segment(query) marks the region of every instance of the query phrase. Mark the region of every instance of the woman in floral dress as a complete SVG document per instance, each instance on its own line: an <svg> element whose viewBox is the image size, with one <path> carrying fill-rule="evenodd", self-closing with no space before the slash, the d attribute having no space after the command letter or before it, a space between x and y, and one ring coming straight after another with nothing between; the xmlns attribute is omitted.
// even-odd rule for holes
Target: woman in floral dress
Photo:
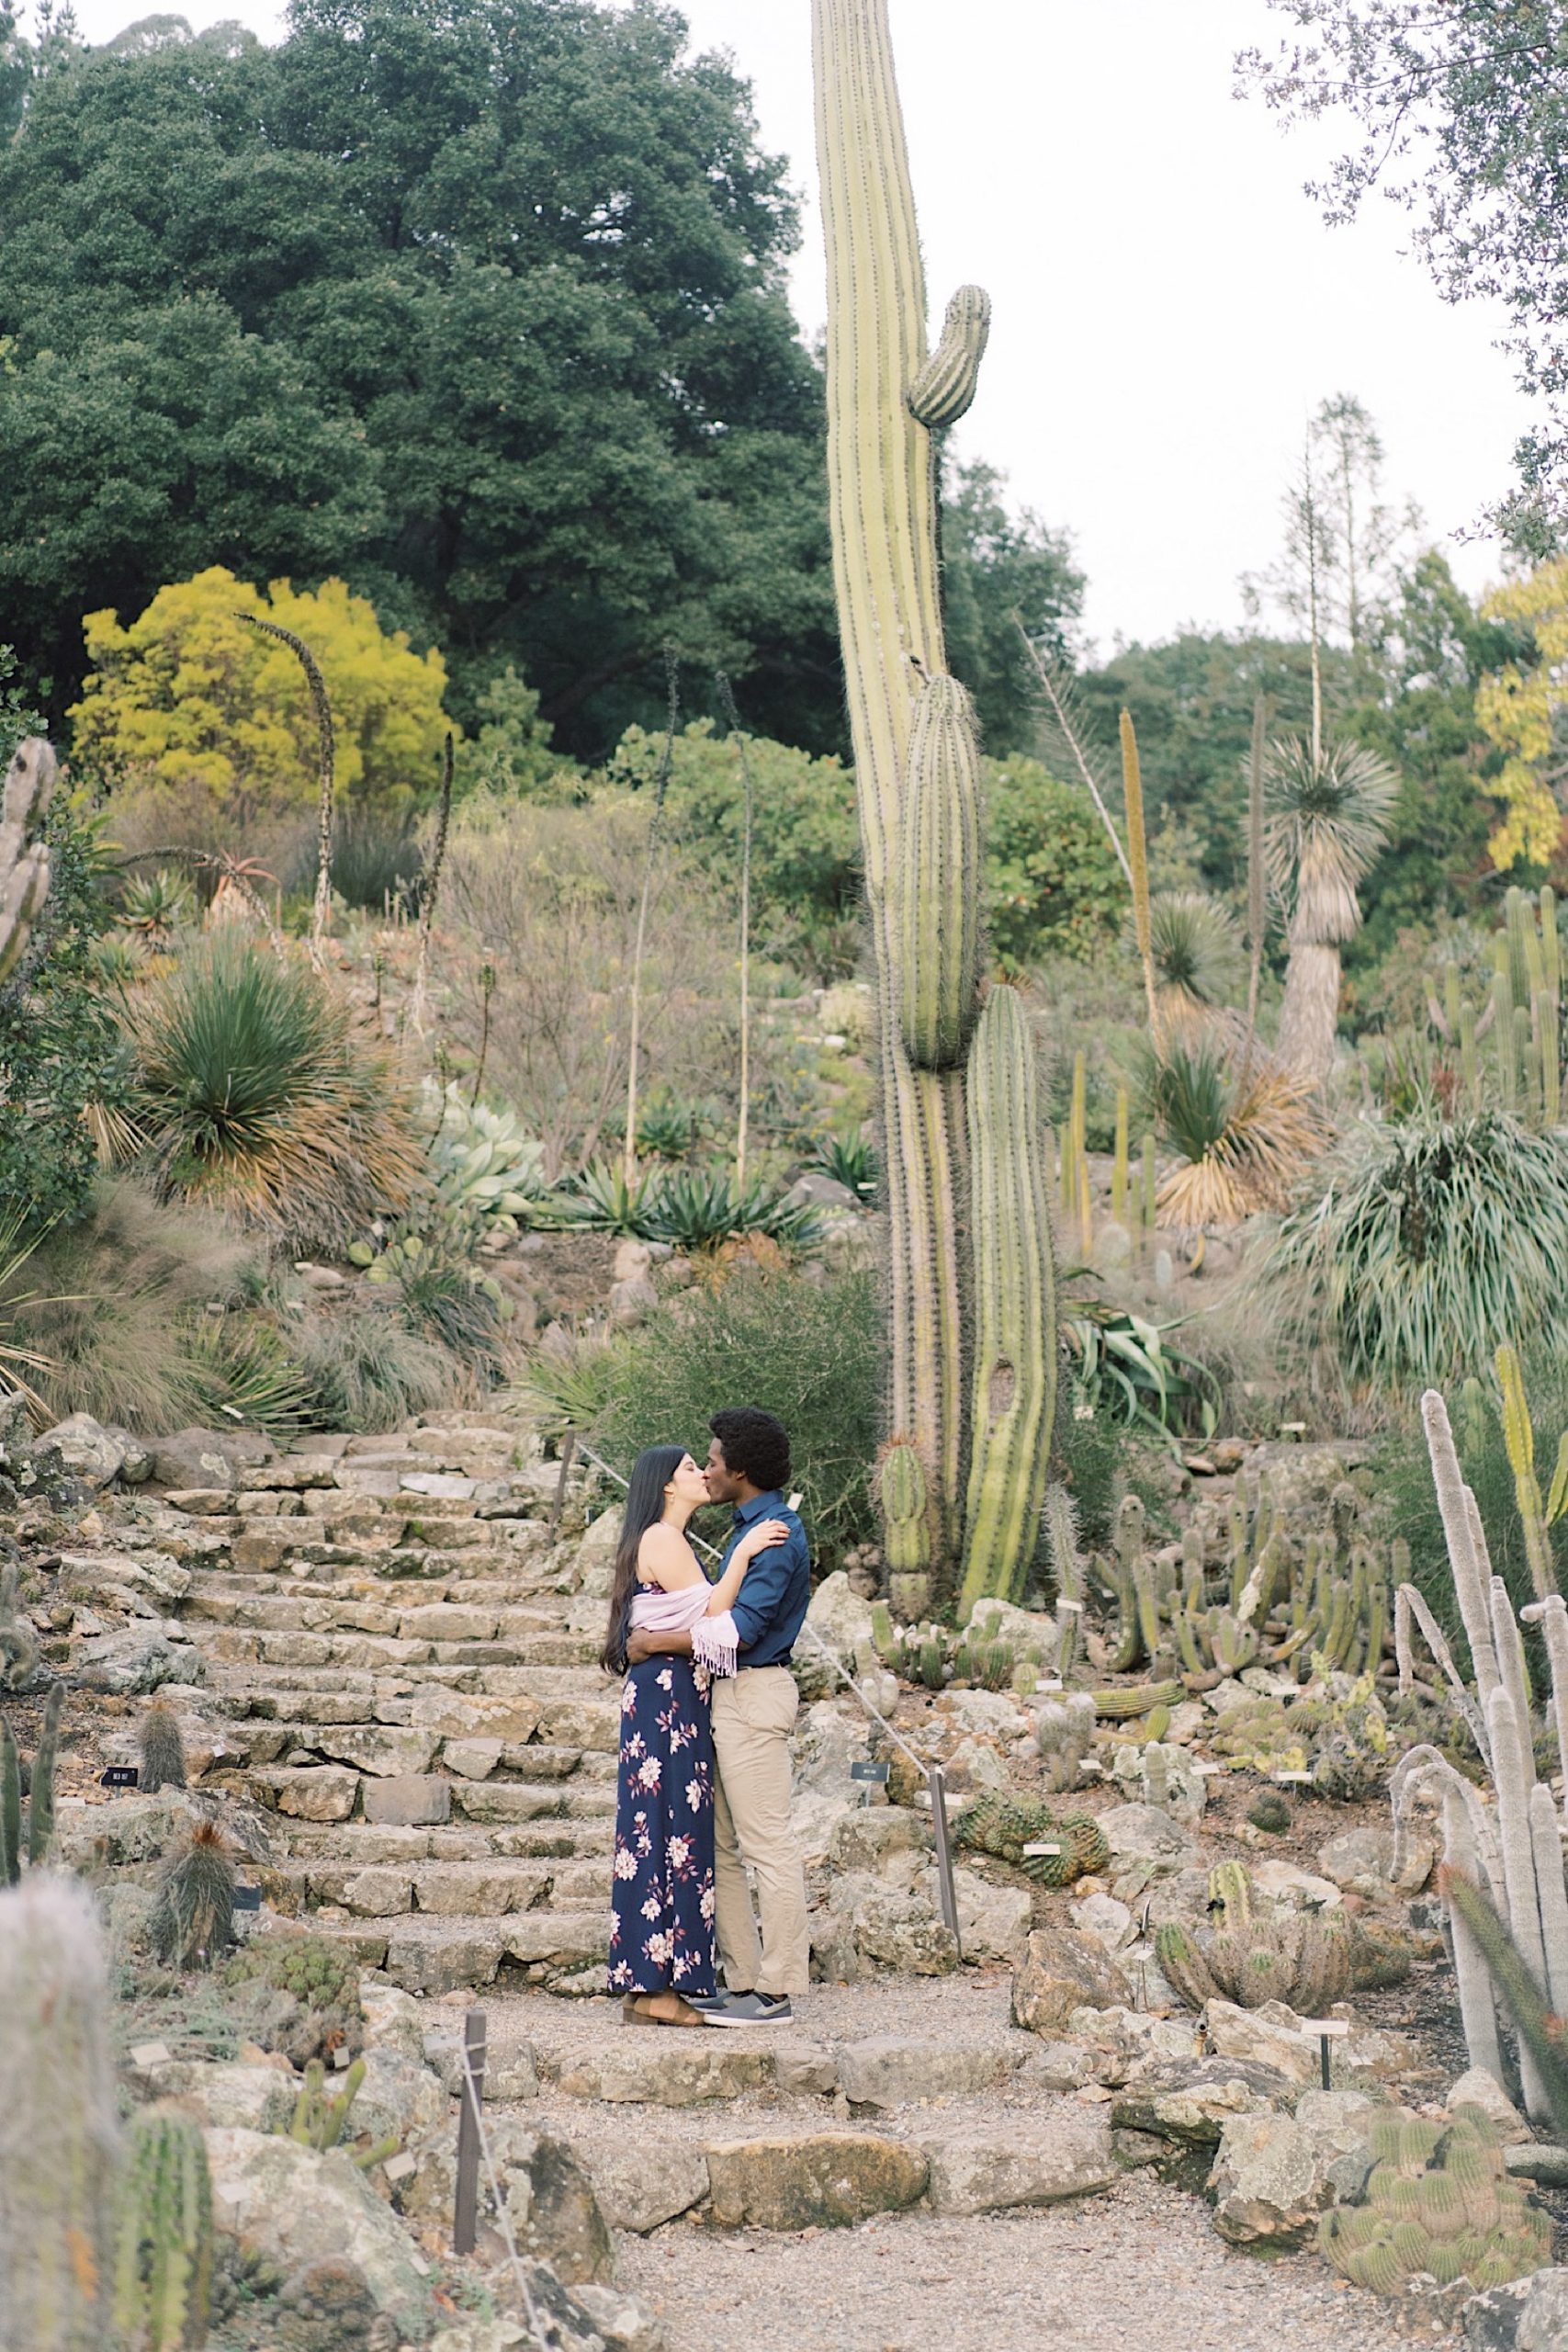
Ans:
<svg viewBox="0 0 1568 2352"><path fill-rule="evenodd" d="M736 1631L728 1612L752 1558L788 1535L780 1522L763 1521L747 1532L717 1585L708 1586L684 1532L694 1510L708 1498L705 1475L680 1446L645 1451L635 1464L627 1494L602 1664L624 1677L608 1984L624 1995L626 2021L678 2027L704 2022L682 1995L716 1993L713 1768L707 1691L710 1674L736 1671ZM656 1654L627 1670L626 1645L632 1625L692 1629L693 1657Z"/></svg>

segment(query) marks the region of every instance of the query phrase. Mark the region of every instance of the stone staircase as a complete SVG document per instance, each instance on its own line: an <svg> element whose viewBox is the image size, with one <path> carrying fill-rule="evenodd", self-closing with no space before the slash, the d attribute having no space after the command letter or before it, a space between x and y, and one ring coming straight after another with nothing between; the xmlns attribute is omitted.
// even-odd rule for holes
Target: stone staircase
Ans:
<svg viewBox="0 0 1568 2352"><path fill-rule="evenodd" d="M190 1575L178 1616L206 1661L206 1688L222 1711L213 1759L200 1783L261 1804L274 1817L273 1862L260 1874L268 1901L339 1939L407 1991L431 1993L506 1980L563 1990L601 1990L607 1931L618 1699L594 1661L603 1629L607 1528L552 1544L548 1521L557 1477L525 1431L438 1415L438 1423L387 1437L305 1439L296 1451L233 1475L230 1487L173 1490L150 1506L162 1539Z"/></svg>

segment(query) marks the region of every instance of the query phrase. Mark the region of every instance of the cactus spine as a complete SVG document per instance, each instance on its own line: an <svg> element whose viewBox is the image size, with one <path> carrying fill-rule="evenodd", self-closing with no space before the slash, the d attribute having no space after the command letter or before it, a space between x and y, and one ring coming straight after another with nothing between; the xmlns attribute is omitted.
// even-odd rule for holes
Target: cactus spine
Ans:
<svg viewBox="0 0 1568 2352"><path fill-rule="evenodd" d="M963 1615L983 1596L1010 1597L1028 1564L1043 1501L1057 1377L1052 1249L1043 1166L1033 1145L1039 1127L1035 1056L1021 1001L1010 989L997 988L987 997L970 1060L968 1104L974 1238L972 1281L976 1321Z"/></svg>
<svg viewBox="0 0 1568 2352"><path fill-rule="evenodd" d="M116 2327L144 2352L191 2352L206 2341L213 2248L211 2185L204 2139L197 2124L174 2113L147 2112L136 2119L117 2190L114 2311Z"/></svg>
<svg viewBox="0 0 1568 2352"><path fill-rule="evenodd" d="M931 1529L942 1566L957 1550L964 1468L965 1382L959 1214L965 1134L964 1079L959 1067L979 963L977 911L954 901L978 896L978 785L971 713L948 674L940 600L932 430L948 425L970 401L989 319L984 296L969 288L955 297L937 355L928 354L925 290L885 0L812 0L817 137L828 270L828 453L835 583L852 726L866 890L877 987L890 1255L890 1423L916 1447L926 1476ZM1011 1443L992 1447L972 1498L985 1506L972 1523L984 1547L976 1589L1017 1592L1032 1551L1040 1465ZM1020 1416L1032 1419L1040 1462L1049 1453L1055 1350L1052 1332L1042 1362L1015 1363ZM1044 1202L1037 1166L1002 1185L1015 1219L1021 1202L1043 1230ZM979 1366L972 1423L994 1422L994 1366ZM991 1148L1034 1162L1037 1136L1013 1131ZM1043 1259L1030 1274L1032 1304L1050 1293ZM1015 1530L1020 1548L1005 1558L998 1547Z"/></svg>
<svg viewBox="0 0 1568 2352"><path fill-rule="evenodd" d="M210 1822L200 1822L164 1869L149 1926L150 1940L164 1962L184 1969L208 1965L233 1941L232 1913L235 1871L220 1831Z"/></svg>
<svg viewBox="0 0 1568 2352"><path fill-rule="evenodd" d="M115 2144L115 2103L107 2030L109 1999L100 1929L86 1891L63 1876L41 1872L0 1897L0 2067L6 2088L0 2106L0 2245L5 2256L5 2292L0 2306L0 2340L9 2352L100 2352L109 2331L104 2222Z"/></svg>

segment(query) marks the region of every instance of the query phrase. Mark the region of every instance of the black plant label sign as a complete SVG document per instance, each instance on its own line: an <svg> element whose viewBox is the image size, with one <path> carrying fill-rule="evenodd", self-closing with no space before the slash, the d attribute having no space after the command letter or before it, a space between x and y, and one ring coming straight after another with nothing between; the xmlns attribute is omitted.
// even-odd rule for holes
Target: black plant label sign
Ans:
<svg viewBox="0 0 1568 2352"><path fill-rule="evenodd" d="M856 1760L850 1765L850 1776L852 1781L885 1784L889 1779L890 1768L887 1761Z"/></svg>
<svg viewBox="0 0 1568 2352"><path fill-rule="evenodd" d="M110 1766L104 1770L100 1777L100 1786L111 1789L133 1789L139 1786L139 1768L132 1766Z"/></svg>
<svg viewBox="0 0 1568 2352"><path fill-rule="evenodd" d="M262 1890L257 1887L237 1887L232 1891L231 1910L238 1912L259 1912L262 1906Z"/></svg>

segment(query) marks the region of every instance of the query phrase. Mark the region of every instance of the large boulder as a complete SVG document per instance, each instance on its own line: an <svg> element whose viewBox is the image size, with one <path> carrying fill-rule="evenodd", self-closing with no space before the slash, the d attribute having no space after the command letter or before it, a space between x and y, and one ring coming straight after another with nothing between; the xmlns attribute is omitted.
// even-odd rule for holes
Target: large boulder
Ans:
<svg viewBox="0 0 1568 2352"><path fill-rule="evenodd" d="M1124 1976L1098 1941L1069 1928L1049 1927L1032 1931L1013 1978L1011 2014L1015 2024L1045 2036L1062 2033L1075 2009L1131 2006L1132 1991Z"/></svg>
<svg viewBox="0 0 1568 2352"><path fill-rule="evenodd" d="M1463 2342L1476 2352L1562 2352L1568 2344L1568 2267L1552 2267L1472 2297L1462 2308Z"/></svg>
<svg viewBox="0 0 1568 2352"><path fill-rule="evenodd" d="M857 1645L872 1643L871 1605L852 1590L846 1570L838 1570L826 1577L814 1591L807 1611L807 1624L844 1664L852 1663Z"/></svg>
<svg viewBox="0 0 1568 2352"><path fill-rule="evenodd" d="M645 2233L705 2202L710 2193L707 2163L701 2152L682 2141L619 2137L594 2150L590 2158L590 2169L602 2212L609 2227Z"/></svg>
<svg viewBox="0 0 1568 2352"><path fill-rule="evenodd" d="M955 2046L948 2042L889 2035L870 2037L843 2045L838 2062L839 2084L851 2105L886 2109L916 2106L932 2100L968 2097L992 2087L1013 2070L1012 2052L995 2044Z"/></svg>
<svg viewBox="0 0 1568 2352"><path fill-rule="evenodd" d="M1486 2069L1475 2065L1458 2077L1448 2092L1444 2106L1451 2115L1466 2106L1480 2109L1505 2144L1522 2144L1534 2137L1530 2127L1492 2074Z"/></svg>
<svg viewBox="0 0 1568 2352"><path fill-rule="evenodd" d="M239 2237L243 2245L268 2257L288 2274L340 2257L353 2264L363 2278L378 2312L390 2319L404 2337L423 2342L430 2315L430 2292L409 2238L388 2206L381 2202L350 2156L337 2150L321 2155L282 2134L224 2127L206 2133L217 2221Z"/></svg>
<svg viewBox="0 0 1568 2352"><path fill-rule="evenodd" d="M722 2227L754 2228L792 2233L814 2227L852 2226L877 2212L901 2210L914 2203L926 2189L929 2169L926 2156L897 2141L872 2133L844 2131L799 2132L719 2142L708 2145L707 2155L714 2218Z"/></svg>
<svg viewBox="0 0 1568 2352"><path fill-rule="evenodd" d="M583 2281L608 2282L613 2276L614 2256L608 2230L589 2174L568 2143L552 2133L533 2132L522 2120L503 2113L491 2113L487 2121L487 2135L502 2194L520 2252L547 2265L569 2286ZM445 2124L439 2132L409 2152L415 2159L416 2173L400 2189L402 2208L412 2218L449 2227L456 2185L456 2132ZM487 2173L480 2172L479 2218L494 2224L498 2217Z"/></svg>
<svg viewBox="0 0 1568 2352"><path fill-rule="evenodd" d="M1318 2215L1333 2199L1320 2146L1292 2118L1275 2112L1234 2117L1225 2122L1208 2184L1215 2204L1215 2228L1229 2243L1265 2252L1303 2245L1315 2234Z"/></svg>
<svg viewBox="0 0 1568 2352"><path fill-rule="evenodd" d="M1207 2004L1204 2011L1205 2048L1219 2057L1256 2062L1304 2086L1321 2078L1321 2052L1319 2039L1303 2030L1302 2019L1283 2002L1269 2002L1252 2011L1215 1997Z"/></svg>
<svg viewBox="0 0 1568 2352"><path fill-rule="evenodd" d="M118 1697L145 1695L167 1683L197 1684L207 1670L201 1653L184 1638L175 1640L155 1621L139 1621L119 1632L94 1636L85 1641L75 1661L75 1679L81 1688Z"/></svg>
<svg viewBox="0 0 1568 2352"><path fill-rule="evenodd" d="M218 1430L188 1428L151 1442L152 1476L159 1485L176 1489L236 1488L245 1469L275 1459L276 1448L261 1433L234 1429Z"/></svg>
<svg viewBox="0 0 1568 2352"><path fill-rule="evenodd" d="M963 2216L1015 2207L1044 2204L1111 2188L1119 2176L1105 2109L1068 2106L1048 2116L1011 2119L1002 2123L923 2137L919 2143L930 2163L929 2201L936 2212Z"/></svg>
<svg viewBox="0 0 1568 2352"><path fill-rule="evenodd" d="M953 1885L964 1960L972 1963L1017 1962L1027 1943L1033 1914L1032 1898L1026 1889L1014 1885L993 1884L966 1869L954 1868ZM939 1900L935 1872L930 1872L924 1882L924 1891L933 1905Z"/></svg>
<svg viewBox="0 0 1568 2352"><path fill-rule="evenodd" d="M107 1487L118 1475L126 1460L129 1441L106 1428L86 1413L78 1411L49 1429L35 1442L39 1449L54 1447L72 1474L95 1488Z"/></svg>

